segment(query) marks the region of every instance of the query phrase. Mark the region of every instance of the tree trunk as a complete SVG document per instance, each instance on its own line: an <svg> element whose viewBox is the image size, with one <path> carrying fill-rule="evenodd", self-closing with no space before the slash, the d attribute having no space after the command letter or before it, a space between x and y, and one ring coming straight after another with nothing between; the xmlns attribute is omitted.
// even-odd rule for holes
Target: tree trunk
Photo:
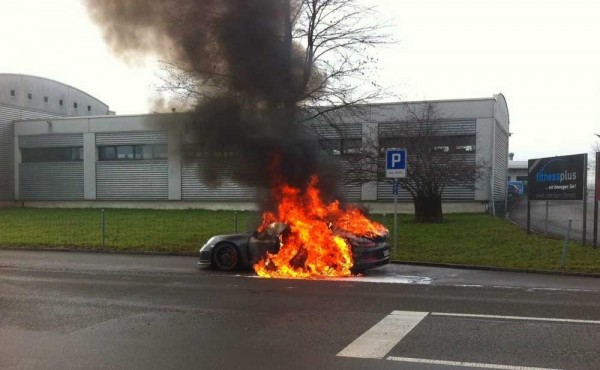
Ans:
<svg viewBox="0 0 600 370"><path fill-rule="evenodd" d="M442 207L442 201L441 196L437 195L418 195L413 199L415 211L415 218L417 222L432 223L440 222L443 220Z"/></svg>

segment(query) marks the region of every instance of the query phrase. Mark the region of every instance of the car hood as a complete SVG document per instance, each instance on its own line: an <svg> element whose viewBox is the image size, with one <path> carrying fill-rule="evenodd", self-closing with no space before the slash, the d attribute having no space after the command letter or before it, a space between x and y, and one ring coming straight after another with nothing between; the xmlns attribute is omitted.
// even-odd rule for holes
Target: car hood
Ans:
<svg viewBox="0 0 600 370"><path fill-rule="evenodd" d="M253 234L248 232L248 233L233 234L219 235L214 236L209 239L206 243L207 244L215 244L224 241L231 241L246 240Z"/></svg>

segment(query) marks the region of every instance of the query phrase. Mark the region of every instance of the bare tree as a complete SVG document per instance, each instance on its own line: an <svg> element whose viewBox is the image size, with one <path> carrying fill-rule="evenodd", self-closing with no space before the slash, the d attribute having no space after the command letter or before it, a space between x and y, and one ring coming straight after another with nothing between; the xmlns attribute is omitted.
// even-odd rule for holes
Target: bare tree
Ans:
<svg viewBox="0 0 600 370"><path fill-rule="evenodd" d="M407 178L399 180L399 186L409 192L414 202L416 220L422 222L437 222L442 220L442 195L447 188L456 186L467 187L474 187L475 182L481 178L485 164L475 162L475 136L450 136L447 132L442 132L444 123L449 122L447 118L441 116L436 105L431 102L422 106L407 105L407 119L402 122L398 122L398 137L382 138L380 144L381 148L396 147L405 147L408 153Z"/></svg>
<svg viewBox="0 0 600 370"><path fill-rule="evenodd" d="M365 6L358 0L274 0L281 2L281 11L285 14L280 19L279 48L283 48L284 52L278 52L277 63L285 73L280 82L285 92L269 102L270 108L295 110L297 115L295 122L312 122L336 126L340 125L340 121L332 118L333 111L382 98L384 90L374 82L372 77L376 67L376 60L372 55L373 47L390 42L389 36L384 33L385 25L378 19L375 8ZM239 99L240 90L231 88L230 74L236 72L227 67L227 62L215 62L216 67L198 63L192 65L178 61L163 61L163 79L159 90L173 93L179 101L187 102L190 107L203 100L233 94ZM242 99L252 99L256 96L246 96ZM219 54L210 55L218 60Z"/></svg>
<svg viewBox="0 0 600 370"><path fill-rule="evenodd" d="M361 149L345 156L344 160L349 169L349 175L345 178L349 182L385 181L385 154L387 148L406 148L408 155L406 179L399 179L399 186L410 194L413 200L415 211L415 217L418 222L438 222L442 220L442 198L444 191L452 187L462 187L473 188L476 181L482 177L485 163L475 163L475 135L449 134L448 126L454 123L451 119L441 116L437 107L434 103L420 105L409 104L404 107L406 111L402 120L386 123L384 128L380 125L378 132L368 135L371 139L363 141Z"/></svg>

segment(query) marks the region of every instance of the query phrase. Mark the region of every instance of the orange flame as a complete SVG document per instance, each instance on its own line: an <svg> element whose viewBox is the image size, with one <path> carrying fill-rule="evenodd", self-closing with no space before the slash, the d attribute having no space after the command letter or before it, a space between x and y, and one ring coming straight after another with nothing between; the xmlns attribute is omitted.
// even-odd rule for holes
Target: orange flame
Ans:
<svg viewBox="0 0 600 370"><path fill-rule="evenodd" d="M313 177L305 190L284 184L274 189L279 203L276 213L267 212L263 214L262 224L258 231L263 230L273 222L285 223L289 227L288 231L280 236L280 248L277 254L268 253L265 257L254 265L254 269L260 277L295 278L350 277L353 264L352 251L349 242L343 237L344 233L364 237L384 236L389 232L384 226L368 219L356 208L342 209L338 200L326 205L321 199L317 177Z"/></svg>

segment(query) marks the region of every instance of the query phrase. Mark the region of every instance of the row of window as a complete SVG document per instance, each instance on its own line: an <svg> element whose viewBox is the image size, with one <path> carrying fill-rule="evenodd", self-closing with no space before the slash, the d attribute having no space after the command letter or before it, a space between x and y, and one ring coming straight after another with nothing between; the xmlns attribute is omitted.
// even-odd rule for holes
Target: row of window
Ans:
<svg viewBox="0 0 600 370"><path fill-rule="evenodd" d="M64 106L64 102L63 98L58 100L58 104L61 108L62 107ZM12 97L16 97L16 90L12 89L10 91L10 96ZM28 92L27 97L29 101L33 100L33 94ZM44 103L49 104L49 98L48 96L44 96L43 101L44 99ZM78 109L79 104L77 103L79 102L73 102L73 107L74 109ZM92 107L93 106L89 105L87 107L87 111L91 113Z"/></svg>
<svg viewBox="0 0 600 370"><path fill-rule="evenodd" d="M167 145L114 145L110 146L98 146L98 160L103 161L136 160L154 160L167 159ZM53 148L25 148L21 150L23 163L60 162L83 161L83 147L55 147Z"/></svg>
<svg viewBox="0 0 600 370"><path fill-rule="evenodd" d="M22 162L27 163L50 162L58 162L81 161L83 160L83 147L57 147L53 148L34 148L22 149L21 153L22 155Z"/></svg>
<svg viewBox="0 0 600 370"><path fill-rule="evenodd" d="M154 160L167 159L168 153L167 145L115 145L111 146L102 146L98 148L98 157L100 161L131 160Z"/></svg>
<svg viewBox="0 0 600 370"><path fill-rule="evenodd" d="M475 136L469 135L464 136L428 137L427 142L419 141L414 143L401 137L388 137L379 139L379 146L381 153L385 153L386 148L400 148L409 147L412 145L424 145L431 148L432 152L441 153L459 154L462 153L475 153L476 148L475 143ZM323 139L319 141L322 149L326 152L333 155L346 155L359 154L363 146L361 138L356 139Z"/></svg>
<svg viewBox="0 0 600 370"><path fill-rule="evenodd" d="M435 136L419 138L386 137L379 139L379 144L383 151L387 148L401 148L406 147L408 148L412 145L429 147L435 153L461 154L466 153L475 153L476 149L476 137L473 135L459 135L455 136Z"/></svg>
<svg viewBox="0 0 600 370"><path fill-rule="evenodd" d="M154 144L152 145L110 145L98 147L98 161L141 160L157 160L168 159L168 146L163 144ZM83 147L58 147L56 148L31 148L22 150L22 159L24 163L43 162L83 161ZM458 136L456 137L436 138L430 138L433 142L429 143L434 152L445 153L475 153L475 136ZM331 140L321 140L320 144L323 150L332 155L350 155L360 153L362 146L362 139L333 139ZM240 157L238 152L226 148L218 152L208 152L200 145L185 145L184 152L184 158L217 158L230 159ZM380 144L381 152L384 153L386 148L405 147L407 143L401 138L380 138Z"/></svg>

